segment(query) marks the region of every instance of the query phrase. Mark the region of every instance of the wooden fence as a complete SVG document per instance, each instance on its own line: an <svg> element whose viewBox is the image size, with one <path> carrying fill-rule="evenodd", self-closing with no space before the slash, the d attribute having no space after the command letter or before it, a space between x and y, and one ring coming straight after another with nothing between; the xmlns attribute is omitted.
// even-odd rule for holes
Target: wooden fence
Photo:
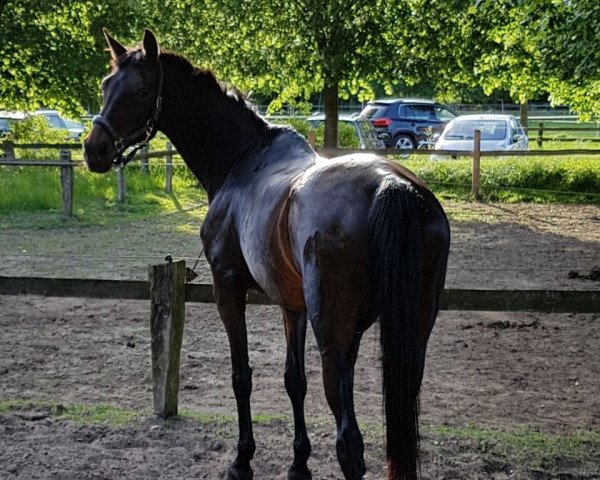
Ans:
<svg viewBox="0 0 600 480"><path fill-rule="evenodd" d="M150 325L154 412L163 419L177 415L178 400L180 355L185 319L185 302L214 303L213 287L208 284L186 284L185 261L149 266L149 281L61 279L21 277L0 277L0 295L31 294L64 297L150 300ZM467 290L445 289L442 295L440 308L444 310L526 311L582 313L600 313L600 291L526 290ZM272 304L265 295L255 291L250 291L247 298L248 304Z"/></svg>
<svg viewBox="0 0 600 480"><path fill-rule="evenodd" d="M82 149L80 144L15 144L6 141L2 145L4 156L0 158L0 166L27 167L53 167L60 168L61 192L64 216L72 216L73 208L73 198L74 168L82 166L84 161L73 161L72 156L72 150ZM135 156L135 160L139 161L142 173L147 173L149 166L149 158L165 158L165 193L172 193L173 157L176 153L171 144L167 142L167 150L150 152L146 148ZM58 158L42 160L32 159L17 159L15 153L16 149L30 150L35 149L53 149L58 150ZM127 194L127 182L124 168L116 168L117 188L117 200L120 204L125 202Z"/></svg>
<svg viewBox="0 0 600 480"><path fill-rule="evenodd" d="M63 213L67 216L71 216L73 211L73 196L74 168L81 166L84 162L72 160L71 150L82 148L80 144L15 144L8 142L3 142L4 157L0 159L0 166L33 167L56 167L61 169L61 185L63 208ZM506 151L481 151L480 132L476 131L473 151L435 150L425 150L421 149L405 150L390 148L370 150L343 148L316 148L317 153L325 157L332 157L356 153L371 153L380 155L404 157L408 155L427 156L436 155L442 157L469 157L473 160L471 193L476 200L480 198L480 158L485 157L512 156L517 157L556 156L581 155L600 156L600 149L586 149ZM149 160L153 158L165 159L165 192L172 193L173 159L177 153L169 142L166 150L148 152L146 148L135 156L134 161L138 161L142 172L148 172ZM16 159L14 151L18 149L38 149L45 148L58 150L58 158L47 160ZM121 203L125 201L127 188L125 168L118 168L116 172L117 182L117 201ZM541 123L537 139L540 148L544 141L543 131L563 131L600 130L587 128L544 128ZM309 143L314 144L314 135L309 135Z"/></svg>
<svg viewBox="0 0 600 480"><path fill-rule="evenodd" d="M463 289L445 289L442 295L440 309L445 310L488 311L533 311L553 313L600 313L600 291L574 290L507 290ZM0 276L0 295L18 295L23 294L42 295L54 297L73 297L107 299L150 300L149 282L140 280L111 280L89 279L23 277L10 277ZM185 284L185 301L197 303L214 303L214 298L212 284ZM250 291L247 299L249 304L268 305L273 303L264 295L256 291Z"/></svg>

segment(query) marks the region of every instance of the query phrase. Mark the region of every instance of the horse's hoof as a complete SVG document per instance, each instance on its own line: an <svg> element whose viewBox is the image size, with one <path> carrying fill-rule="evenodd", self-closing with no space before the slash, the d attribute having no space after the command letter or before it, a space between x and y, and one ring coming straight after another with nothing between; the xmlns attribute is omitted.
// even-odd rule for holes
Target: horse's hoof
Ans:
<svg viewBox="0 0 600 480"><path fill-rule="evenodd" d="M253 480L253 472L251 468L247 469L242 469L235 466L230 466L225 477L225 480Z"/></svg>
<svg viewBox="0 0 600 480"><path fill-rule="evenodd" d="M288 471L287 480L312 480L312 475L310 471L307 467L298 467L292 466Z"/></svg>

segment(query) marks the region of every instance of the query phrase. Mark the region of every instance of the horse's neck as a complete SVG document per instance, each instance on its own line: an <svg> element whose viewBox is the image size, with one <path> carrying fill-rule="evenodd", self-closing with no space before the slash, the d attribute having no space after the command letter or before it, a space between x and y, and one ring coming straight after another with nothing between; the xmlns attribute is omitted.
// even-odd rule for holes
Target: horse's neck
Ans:
<svg viewBox="0 0 600 480"><path fill-rule="evenodd" d="M213 197L222 185L232 168L237 164L246 160L262 143L263 137L268 127L266 123L220 91L211 88L202 91L189 76L182 76L171 70L165 69L163 88L163 108L160 121L160 128L167 135L186 163L208 193L209 199Z"/></svg>

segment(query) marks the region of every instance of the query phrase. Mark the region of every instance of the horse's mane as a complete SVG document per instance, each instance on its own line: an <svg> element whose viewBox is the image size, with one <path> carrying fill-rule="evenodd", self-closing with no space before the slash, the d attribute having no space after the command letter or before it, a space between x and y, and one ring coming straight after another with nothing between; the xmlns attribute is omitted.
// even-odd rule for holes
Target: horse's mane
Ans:
<svg viewBox="0 0 600 480"><path fill-rule="evenodd" d="M160 58L163 63L183 72L196 79L196 81L203 89L210 88L216 89L235 101L240 105L257 114L257 108L250 102L249 97L234 86L227 82L218 80L215 75L211 70L194 66L187 58L180 54L169 50L161 49ZM137 48L128 49L126 54L119 58L118 61L112 61L113 68L118 67L122 67L130 63L134 66L143 61L143 56L139 47Z"/></svg>

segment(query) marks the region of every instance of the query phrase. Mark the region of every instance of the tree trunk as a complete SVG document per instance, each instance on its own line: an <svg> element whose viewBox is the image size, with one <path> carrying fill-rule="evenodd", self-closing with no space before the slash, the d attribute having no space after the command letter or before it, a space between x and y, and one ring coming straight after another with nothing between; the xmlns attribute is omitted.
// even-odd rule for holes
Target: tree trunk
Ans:
<svg viewBox="0 0 600 480"><path fill-rule="evenodd" d="M528 133L528 102L524 101L526 102L521 103L520 106L520 121L525 133Z"/></svg>
<svg viewBox="0 0 600 480"><path fill-rule="evenodd" d="M329 81L325 80L325 84L323 90L323 94L325 113L325 123L324 146L326 148L338 148L338 85L337 81Z"/></svg>

